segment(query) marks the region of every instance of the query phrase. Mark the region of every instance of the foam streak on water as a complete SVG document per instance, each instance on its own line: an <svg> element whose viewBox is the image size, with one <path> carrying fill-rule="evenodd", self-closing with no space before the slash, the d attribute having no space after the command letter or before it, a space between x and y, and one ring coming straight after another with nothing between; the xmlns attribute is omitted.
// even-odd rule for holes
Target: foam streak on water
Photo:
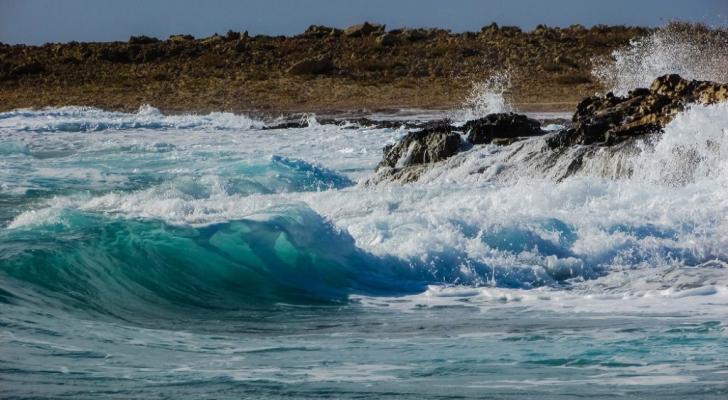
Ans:
<svg viewBox="0 0 728 400"><path fill-rule="evenodd" d="M358 185L374 170L383 146L406 134L404 129L380 129L318 124L312 116L306 128L263 130L264 122L238 115L166 116L148 107L130 115L85 108L26 110L0 114L0 376L0 396L91 398L101 393L120 398L238 398L242 396L313 398L441 398L607 396L654 398L721 398L727 394L728 240L728 105L691 107L672 122L663 134L620 154L598 149L577 174L562 179L578 148L554 158L539 137L504 147L477 146L431 169L415 184Z"/></svg>

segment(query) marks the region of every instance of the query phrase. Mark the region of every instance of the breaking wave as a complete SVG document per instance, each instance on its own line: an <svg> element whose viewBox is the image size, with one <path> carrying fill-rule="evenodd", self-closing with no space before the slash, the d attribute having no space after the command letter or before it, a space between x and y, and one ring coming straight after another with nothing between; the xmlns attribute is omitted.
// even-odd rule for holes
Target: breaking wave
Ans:
<svg viewBox="0 0 728 400"><path fill-rule="evenodd" d="M469 94L459 109L451 113L450 118L457 122L467 122L465 121L481 118L492 113L501 113L515 111L507 97L507 93L511 86L511 79L509 71L501 71L493 74L484 81L474 83Z"/></svg>
<svg viewBox="0 0 728 400"><path fill-rule="evenodd" d="M414 293L430 285L494 286L525 289L543 286L565 288L628 270L641 275L643 271L723 265L728 261L728 225L720 216L728 213L725 193L728 104L691 107L669 124L660 139L637 144L634 155L614 160L605 152L602 159L628 166L634 172L621 176L602 176L605 166L597 163L560 182L549 176L538 157L545 153L539 138L505 147L483 146L458 155L454 161L437 166L414 185L374 187L353 186L348 177L309 163L277 156L260 165L234 163L218 166L217 175L196 179L180 178L142 190L49 198L45 206L17 214L3 232L2 269L7 275L63 293L78 293L102 299L106 290L130 290L107 295L116 298L144 292L151 304L185 304L208 307L239 306L248 301L294 301L304 299L341 302L353 294ZM104 276L97 287L80 287L86 278ZM621 283L621 290L634 290L638 281ZM151 286L136 290L140 279ZM193 292L193 298L172 297ZM199 285L198 292L181 288ZM121 286L104 287L109 281Z"/></svg>
<svg viewBox="0 0 728 400"><path fill-rule="evenodd" d="M647 36L633 40L628 47L613 52L610 60L595 60L593 75L609 90L618 95L624 95L634 88L649 87L654 79L665 74L678 74L687 79L707 80L719 82L728 82L728 31L683 23L673 23L656 30Z"/></svg>
<svg viewBox="0 0 728 400"><path fill-rule="evenodd" d="M0 272L3 276L0 301L10 302L22 299L127 318L140 310L156 315L190 307L224 309L279 302L343 302L355 295L422 293L429 285L529 289L540 287L596 293L637 291L648 279L615 278L661 274L648 286L691 288L726 284L727 243L726 152L728 145L728 104L690 107L667 126L664 134L621 149L593 148L588 158L578 146L557 154L546 149L543 138L534 138L506 146L477 146L431 168L416 184L372 186L355 185L361 170L372 170L382 145L402 134L400 130L315 125L267 132L241 128L230 134L224 114L194 118L195 124L217 131L212 137L155 112L145 117L147 134L126 135L108 121L134 121L139 114L104 113L94 109L41 111L57 117L33 116L21 124L6 115L3 135L8 138L3 186L27 185L26 194L0 197L5 224L0 234ZM49 135L70 112L75 119L88 121L83 140L73 142L73 152L54 153L56 145L68 146L66 131ZM675 279L674 271L720 271L696 275L689 283ZM302 159L266 154L272 150L300 154ZM581 157L580 170L565 173ZM30 126L45 134L28 133Z"/></svg>

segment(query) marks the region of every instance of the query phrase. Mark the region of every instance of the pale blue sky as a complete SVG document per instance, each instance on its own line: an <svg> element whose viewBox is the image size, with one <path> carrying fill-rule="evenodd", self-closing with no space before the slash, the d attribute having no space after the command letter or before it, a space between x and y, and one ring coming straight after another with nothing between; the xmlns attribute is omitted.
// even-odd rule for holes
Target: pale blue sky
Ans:
<svg viewBox="0 0 728 400"><path fill-rule="evenodd" d="M289 35L300 33L310 24L322 24L343 27L366 20L384 23L390 28L401 27L440 27L460 31L476 31L493 20L502 25L517 25L528 30L540 23L562 26L578 23L588 26L596 24L661 25L672 20L700 21L713 25L728 26L728 0L619 0L599 1L577 0L297 0L213 0L203 1L179 0L0 0L0 42L40 44L45 42L126 40L130 36L143 34L163 38L176 33L189 33L199 37L207 36L215 32L223 33L230 29L238 31L247 30L252 34Z"/></svg>

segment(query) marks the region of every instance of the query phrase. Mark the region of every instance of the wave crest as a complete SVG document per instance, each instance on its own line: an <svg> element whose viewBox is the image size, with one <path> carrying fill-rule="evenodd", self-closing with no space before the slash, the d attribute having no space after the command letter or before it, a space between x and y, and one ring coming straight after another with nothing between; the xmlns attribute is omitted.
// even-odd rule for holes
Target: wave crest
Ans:
<svg viewBox="0 0 728 400"><path fill-rule="evenodd" d="M166 115L150 105L142 105L136 113L111 112L91 107L68 106L56 108L44 108L39 110L29 109L21 109L0 113L0 129L10 129L18 131L43 132L93 132L147 129L153 130L176 129L241 129L260 128L264 126L263 122L255 120L247 116L221 112L215 112L205 115Z"/></svg>

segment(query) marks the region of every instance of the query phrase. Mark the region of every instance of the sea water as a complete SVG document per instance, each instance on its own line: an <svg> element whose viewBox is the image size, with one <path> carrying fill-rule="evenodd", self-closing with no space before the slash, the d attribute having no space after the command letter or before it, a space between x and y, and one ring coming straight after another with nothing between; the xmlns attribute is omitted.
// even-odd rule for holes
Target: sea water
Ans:
<svg viewBox="0 0 728 400"><path fill-rule="evenodd" d="M544 152L542 137L504 147L478 146L435 167L415 183L366 185L387 144L395 143L408 129L378 129L351 124L322 126L312 116L302 128L264 129L272 123L226 113L169 117L148 106L129 114L74 107L0 113L0 396L4 398L544 398L624 396L630 398L726 398L728 387L728 105L693 106L673 121L662 135L617 161L631 172L609 175L610 154L566 180L542 169L535 155Z"/></svg>
<svg viewBox="0 0 728 400"><path fill-rule="evenodd" d="M371 179L384 147L407 133L404 122L449 117L458 123L493 112L513 110L507 100L508 72L477 85L462 110L369 116L403 121L401 129L380 129L349 123L320 125L312 114L300 128L268 129L278 122L227 113L172 116L147 106L132 114L77 107L0 112L0 398L119 398L170 399L307 398L364 399L560 398L726 399L728 390L728 104L688 107L660 134L624 147L552 151L540 137L504 146L476 146L432 167L412 184ZM702 42L662 29L614 54L610 63L596 65L595 74L617 93L647 84L659 74L678 72L689 78L725 80L724 43ZM581 167L575 174L569 167L578 157Z"/></svg>

